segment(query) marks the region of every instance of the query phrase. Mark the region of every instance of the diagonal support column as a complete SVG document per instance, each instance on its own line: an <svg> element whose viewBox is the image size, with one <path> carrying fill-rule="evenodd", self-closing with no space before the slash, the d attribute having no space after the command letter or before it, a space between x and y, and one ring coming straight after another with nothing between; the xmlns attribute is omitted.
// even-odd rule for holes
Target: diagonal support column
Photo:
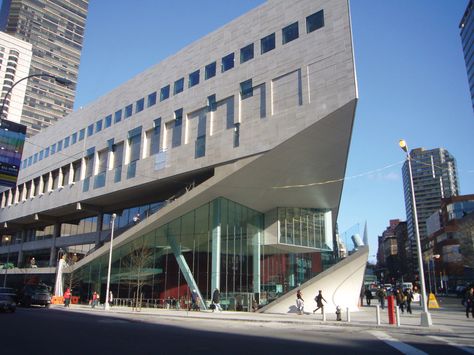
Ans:
<svg viewBox="0 0 474 355"><path fill-rule="evenodd" d="M173 236L167 234L167 240L171 248L180 269L183 274L186 281L190 289L195 289L199 297L200 303L200 307L205 310L206 309L206 305L201 295L200 291L189 267L181 251L181 247Z"/></svg>

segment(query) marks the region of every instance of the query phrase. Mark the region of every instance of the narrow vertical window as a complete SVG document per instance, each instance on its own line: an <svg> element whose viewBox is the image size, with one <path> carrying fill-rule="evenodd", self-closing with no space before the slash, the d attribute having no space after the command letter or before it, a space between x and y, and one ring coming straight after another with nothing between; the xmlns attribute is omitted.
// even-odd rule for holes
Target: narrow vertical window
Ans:
<svg viewBox="0 0 474 355"><path fill-rule="evenodd" d="M244 99L253 96L253 92L252 79L250 79L240 83L240 90L241 98Z"/></svg>
<svg viewBox="0 0 474 355"><path fill-rule="evenodd" d="M261 54L263 54L274 49L275 47L275 33L272 33L272 34L265 37L261 39Z"/></svg>
<svg viewBox="0 0 474 355"><path fill-rule="evenodd" d="M205 71L205 78L206 80L211 78L215 76L216 74L216 62L214 62L207 65L206 64Z"/></svg>
<svg viewBox="0 0 474 355"><path fill-rule="evenodd" d="M138 113L144 110L144 98L142 98L137 101L136 102L135 109L135 113Z"/></svg>
<svg viewBox="0 0 474 355"><path fill-rule="evenodd" d="M170 94L170 85L168 85L166 86L161 88L160 93L160 101L163 101L169 98Z"/></svg>
<svg viewBox="0 0 474 355"><path fill-rule="evenodd" d="M309 33L321 28L324 27L324 10L321 10L307 17L306 18L306 27L307 33Z"/></svg>
<svg viewBox="0 0 474 355"><path fill-rule="evenodd" d="M254 45L253 43L241 48L240 53L240 63L243 63L248 61L254 58Z"/></svg>
<svg viewBox="0 0 474 355"><path fill-rule="evenodd" d="M233 147L239 147L240 143L240 123L235 123L234 126L233 144Z"/></svg>
<svg viewBox="0 0 474 355"><path fill-rule="evenodd" d="M184 78L179 78L181 79L176 80L174 84L174 87L173 94L176 95L180 93L184 90Z"/></svg>
<svg viewBox="0 0 474 355"><path fill-rule="evenodd" d="M157 97L157 93L155 92L152 93L148 95L147 103L147 107L148 107L152 106L156 104Z"/></svg>
<svg viewBox="0 0 474 355"><path fill-rule="evenodd" d="M114 123L117 123L121 121L122 117L122 110L119 110L115 112L114 117Z"/></svg>
<svg viewBox="0 0 474 355"><path fill-rule="evenodd" d="M173 130L172 135L172 148L177 147L181 145L182 129L182 124L183 110L182 108L175 111L175 118Z"/></svg>
<svg viewBox="0 0 474 355"><path fill-rule="evenodd" d="M111 126L112 122L112 115L107 115L109 116L106 116L104 120L105 124L105 127L103 128L107 128Z"/></svg>
<svg viewBox="0 0 474 355"><path fill-rule="evenodd" d="M125 119L131 117L133 113L133 104L131 104L125 107L125 112L124 117Z"/></svg>
<svg viewBox="0 0 474 355"><path fill-rule="evenodd" d="M282 44L285 44L298 38L299 37L299 33L298 22L296 22L282 29Z"/></svg>
<svg viewBox="0 0 474 355"><path fill-rule="evenodd" d="M198 70L190 74L189 75L188 86L189 88L199 84L200 78L200 71Z"/></svg>
<svg viewBox="0 0 474 355"><path fill-rule="evenodd" d="M233 68L234 66L234 53L231 53L222 58L221 65L221 72L224 72Z"/></svg>

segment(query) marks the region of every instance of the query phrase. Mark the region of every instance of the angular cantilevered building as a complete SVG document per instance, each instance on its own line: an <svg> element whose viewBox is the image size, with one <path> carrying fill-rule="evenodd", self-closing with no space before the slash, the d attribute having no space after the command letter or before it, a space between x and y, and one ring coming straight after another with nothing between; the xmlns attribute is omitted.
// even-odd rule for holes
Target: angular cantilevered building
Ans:
<svg viewBox="0 0 474 355"><path fill-rule="evenodd" d="M273 0L262 5L194 43L85 107L31 138L25 147L18 185L1 196L0 220L3 234L13 236L11 245L0 247L2 261L7 253L17 267L30 267L33 258L38 269L56 266L59 249L75 262L69 273L74 275L76 292L86 301L93 290L105 295L110 237L114 236L110 283L115 299L129 299L138 294L149 303L157 305L164 299L185 297L195 288L203 300L210 299L213 290L219 287L225 304L230 308L250 304L252 298L264 304L297 287L328 268L333 258L333 236L342 190L357 99L357 91L348 0Z"/></svg>

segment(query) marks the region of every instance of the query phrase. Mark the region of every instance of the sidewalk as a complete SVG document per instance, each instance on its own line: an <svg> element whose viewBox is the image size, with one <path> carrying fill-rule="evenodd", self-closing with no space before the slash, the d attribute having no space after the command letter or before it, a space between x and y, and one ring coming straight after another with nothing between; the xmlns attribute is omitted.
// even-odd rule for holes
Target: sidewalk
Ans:
<svg viewBox="0 0 474 355"><path fill-rule="evenodd" d="M71 305L70 310L82 312L88 312L101 315L139 318L143 316L156 316L162 319L185 319L216 320L238 322L278 323L296 326L312 327L317 326L333 326L354 327L370 329L379 328L386 330L401 331L415 331L419 333L451 333L461 331L473 332L474 326L474 318L466 319L463 312L442 309L430 311L432 315L433 327L420 327L420 307L415 305L412 315L404 313L400 318L400 327L388 324L388 314L387 309L380 311L381 326L376 324L376 306L360 307L359 311L350 313L350 323L344 309L342 313L342 321L336 321L336 314L326 314L326 321L323 321L321 313L312 314L307 312L303 315L291 314L273 314L246 312L225 311L221 312L203 311L198 312L194 311L165 309L143 308L139 311L134 311L128 307L111 307L110 311L106 311L102 305L93 309L88 305ZM67 310L61 305L52 305L51 308L60 308Z"/></svg>

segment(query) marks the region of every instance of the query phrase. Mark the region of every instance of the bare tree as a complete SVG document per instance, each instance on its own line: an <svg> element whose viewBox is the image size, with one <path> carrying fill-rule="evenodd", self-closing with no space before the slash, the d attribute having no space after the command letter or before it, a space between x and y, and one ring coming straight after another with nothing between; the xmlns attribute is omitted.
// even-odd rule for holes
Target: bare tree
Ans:
<svg viewBox="0 0 474 355"><path fill-rule="evenodd" d="M146 245L144 239L133 243L131 252L124 260L124 264L125 268L128 268L128 276L127 280L130 286L136 290L135 295L135 305L137 306L141 297L143 286L149 284L150 279L152 276L146 270L153 264L153 249Z"/></svg>

